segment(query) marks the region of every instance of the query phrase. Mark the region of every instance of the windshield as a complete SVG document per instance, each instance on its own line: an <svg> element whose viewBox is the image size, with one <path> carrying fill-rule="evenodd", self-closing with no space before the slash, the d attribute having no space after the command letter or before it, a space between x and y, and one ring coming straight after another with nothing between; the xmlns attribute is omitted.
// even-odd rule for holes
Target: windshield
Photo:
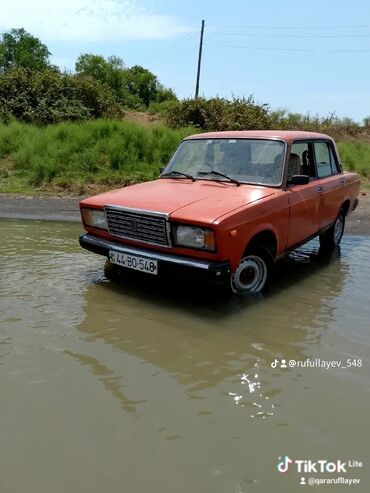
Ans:
<svg viewBox="0 0 370 493"><path fill-rule="evenodd" d="M281 184L282 179L285 145L282 141L262 139L196 139L192 140L186 140L181 143L165 171L166 174L176 172L190 175L197 179L228 181L223 177L211 171L217 172L243 183L264 184L276 186Z"/></svg>

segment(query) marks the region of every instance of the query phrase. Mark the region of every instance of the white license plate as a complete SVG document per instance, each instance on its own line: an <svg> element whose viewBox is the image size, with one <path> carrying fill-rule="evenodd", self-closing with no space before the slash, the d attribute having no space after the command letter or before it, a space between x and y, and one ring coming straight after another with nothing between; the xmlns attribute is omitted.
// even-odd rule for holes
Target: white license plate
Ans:
<svg viewBox="0 0 370 493"><path fill-rule="evenodd" d="M156 275L158 274L158 262L147 258L123 253L110 250L109 253L109 258L112 263L131 269Z"/></svg>

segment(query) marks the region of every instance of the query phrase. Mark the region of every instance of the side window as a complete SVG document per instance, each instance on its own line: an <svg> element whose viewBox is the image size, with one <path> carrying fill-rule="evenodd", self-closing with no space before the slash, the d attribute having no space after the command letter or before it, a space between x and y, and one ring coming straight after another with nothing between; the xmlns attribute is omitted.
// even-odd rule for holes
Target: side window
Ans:
<svg viewBox="0 0 370 493"><path fill-rule="evenodd" d="M331 168L332 174L336 174L338 173L338 169L335 157L331 146L329 146L330 156L331 164Z"/></svg>
<svg viewBox="0 0 370 493"><path fill-rule="evenodd" d="M318 178L326 177L331 175L337 173L335 159L332 151L330 147L327 142L315 142L314 146L315 150L316 162L317 172Z"/></svg>
<svg viewBox="0 0 370 493"><path fill-rule="evenodd" d="M316 178L316 173L314 165L313 154L313 147L312 142L294 142L291 147L291 152L289 161L288 176L288 180L291 173L296 174L302 174L307 175L312 178ZM294 163L299 163L299 169L297 168L297 164L294 165ZM293 167L298 169L289 169Z"/></svg>

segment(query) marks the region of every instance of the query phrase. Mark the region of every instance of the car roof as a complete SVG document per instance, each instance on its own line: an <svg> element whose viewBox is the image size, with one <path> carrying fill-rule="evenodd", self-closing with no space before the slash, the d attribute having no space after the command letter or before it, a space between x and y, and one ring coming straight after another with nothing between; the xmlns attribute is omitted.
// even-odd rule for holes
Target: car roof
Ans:
<svg viewBox="0 0 370 493"><path fill-rule="evenodd" d="M222 138L231 139L249 139L247 138L279 139L289 143L295 140L320 139L332 140L332 138L326 134L313 132L288 130L250 130L246 131L230 131L210 132L191 135L183 140L194 139L218 139Z"/></svg>

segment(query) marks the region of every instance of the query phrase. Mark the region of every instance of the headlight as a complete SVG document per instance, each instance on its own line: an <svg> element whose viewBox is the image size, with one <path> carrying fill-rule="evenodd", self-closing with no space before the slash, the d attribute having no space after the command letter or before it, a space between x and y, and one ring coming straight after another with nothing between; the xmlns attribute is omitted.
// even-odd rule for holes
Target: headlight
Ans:
<svg viewBox="0 0 370 493"><path fill-rule="evenodd" d="M176 245L208 250L215 251L215 241L214 232L210 229L206 229L198 227L187 226L181 225L174 225L174 240Z"/></svg>
<svg viewBox="0 0 370 493"><path fill-rule="evenodd" d="M85 224L89 226L107 230L107 225L105 213L103 210L91 209L87 208L83 208L82 211L83 221L84 219Z"/></svg>

